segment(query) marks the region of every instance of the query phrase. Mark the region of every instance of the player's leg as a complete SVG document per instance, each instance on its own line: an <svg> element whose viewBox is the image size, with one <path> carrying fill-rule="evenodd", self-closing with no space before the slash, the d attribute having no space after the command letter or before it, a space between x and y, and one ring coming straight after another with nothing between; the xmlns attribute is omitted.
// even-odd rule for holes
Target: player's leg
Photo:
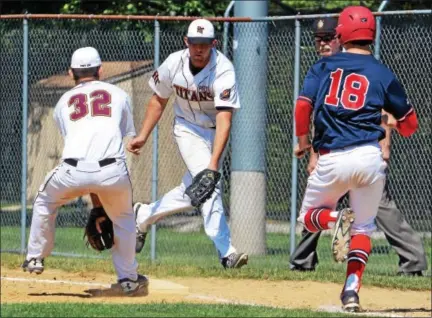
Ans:
<svg viewBox="0 0 432 318"><path fill-rule="evenodd" d="M316 249L319 239L321 232L312 233L304 229L302 233L302 238L300 242L297 246L293 254L290 258L291 268L292 270L305 271L313 271L318 263L318 257Z"/></svg>
<svg viewBox="0 0 432 318"><path fill-rule="evenodd" d="M346 180L344 166L339 164L340 158L329 155L324 155L319 157L318 163L314 172L309 176L299 216L298 221L304 224L306 230L313 233L333 228L337 221L339 213L335 210L338 200L349 190L349 184Z"/></svg>
<svg viewBox="0 0 432 318"><path fill-rule="evenodd" d="M348 208L340 211L335 210L338 201L349 189L351 185L350 183L351 165L347 163L350 159L348 154L342 153L327 154L319 157L318 164L315 170L309 177L298 221L304 224L306 230L313 233L334 228L334 234L332 242L333 258L338 262L344 262L348 253L350 236L349 231L354 218L354 214L352 210Z"/></svg>
<svg viewBox="0 0 432 318"><path fill-rule="evenodd" d="M207 235L213 242L221 259L222 265L227 268L237 268L246 264L248 256L242 253L238 253L232 244L230 232L226 219L222 201L221 182L219 182L211 198L204 203L201 208L201 212L204 222L204 228ZM211 159L213 143L215 135L215 129L206 129L185 123L180 122L175 126L174 135L183 159L192 178L207 167Z"/></svg>
<svg viewBox="0 0 432 318"><path fill-rule="evenodd" d="M26 259L22 267L26 270L40 274L44 268L43 260L51 253L54 247L55 229L55 222L57 214L57 208L78 196L85 194L83 190L76 187L76 181L68 174L66 164L61 164L46 176L45 180L40 187L37 195L34 201L30 231Z"/></svg>
<svg viewBox="0 0 432 318"><path fill-rule="evenodd" d="M405 275L422 275L422 271L427 269L427 263L424 249L421 238L415 230L409 225L404 216L397 206L395 201L391 197L388 192L388 178L387 180L379 206L378 212L376 218L377 227L384 232L386 239L395 250L399 257L399 273Z"/></svg>
<svg viewBox="0 0 432 318"><path fill-rule="evenodd" d="M107 214L113 223L114 235L114 244L111 250L113 262L119 282L125 292L130 293L138 292L143 295L148 293L148 281L144 276L138 275L137 270L138 266L135 255L135 245L136 237L135 220L132 205L132 187L127 170L125 162L119 162L103 168L100 173L100 185L95 185L90 191L97 194ZM110 179L109 176L116 176Z"/></svg>
<svg viewBox="0 0 432 318"><path fill-rule="evenodd" d="M350 311L359 311L359 299L358 295L361 285L362 276L364 271L372 248L370 236L376 228L375 223L375 219L384 186L385 179L380 179L369 186L353 189L349 192L350 198L350 205L356 213L356 217L351 230L351 239L347 262L346 280L341 295L341 299L345 310Z"/></svg>
<svg viewBox="0 0 432 318"><path fill-rule="evenodd" d="M200 168L204 169L210 160L209 154L209 144L204 138L199 135L199 132L193 132L191 127L184 123L176 123L174 127L174 136L181 156L186 164L188 171L184 176L181 184L165 194L158 200L149 204L145 204L140 202L136 203L134 207L134 211L136 216L137 229L142 233L147 232L148 226L155 223L161 219L167 216L193 209L191 205L190 199L185 193L186 188L192 183L192 175L195 175L201 171ZM200 160L195 161L191 159L195 156L202 159L203 148L206 155L204 158L205 162L198 166L194 163Z"/></svg>
<svg viewBox="0 0 432 318"><path fill-rule="evenodd" d="M193 209L189 197L185 193L186 187L190 185L192 180L190 174L186 173L184 176L181 184L165 194L158 200L149 204L139 202L135 204L134 209L136 217L136 221L139 231L143 232L147 232L149 226L170 215L187 211Z"/></svg>

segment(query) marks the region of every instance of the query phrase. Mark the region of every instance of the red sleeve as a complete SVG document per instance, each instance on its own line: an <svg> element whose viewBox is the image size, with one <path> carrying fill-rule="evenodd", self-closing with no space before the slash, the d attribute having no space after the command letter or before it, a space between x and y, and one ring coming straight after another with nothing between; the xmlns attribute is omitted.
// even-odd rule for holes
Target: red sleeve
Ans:
<svg viewBox="0 0 432 318"><path fill-rule="evenodd" d="M404 137L408 137L412 135L417 130L418 126L418 122L416 114L414 110L413 110L402 119L398 121L397 125L397 129L400 135Z"/></svg>
<svg viewBox="0 0 432 318"><path fill-rule="evenodd" d="M309 134L310 120L312 112L313 107L310 101L300 97L297 100L295 108L295 126L296 136L302 136L307 135Z"/></svg>

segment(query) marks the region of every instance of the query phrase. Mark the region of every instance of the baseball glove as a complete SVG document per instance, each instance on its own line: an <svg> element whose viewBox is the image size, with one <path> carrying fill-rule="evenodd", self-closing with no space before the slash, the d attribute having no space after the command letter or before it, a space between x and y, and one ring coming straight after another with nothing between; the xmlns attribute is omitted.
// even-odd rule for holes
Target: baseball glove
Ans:
<svg viewBox="0 0 432 318"><path fill-rule="evenodd" d="M221 177L221 173L217 171L212 170L208 169L205 169L199 173L194 177L191 185L186 189L185 193L190 197L191 201L191 205L195 207L199 207L206 201L210 198L213 193L215 189L217 184Z"/></svg>
<svg viewBox="0 0 432 318"><path fill-rule="evenodd" d="M91 245L92 248L98 251L102 251L106 249L110 249L114 243L114 239L113 224L102 207L98 207L91 210L85 229L84 237L86 237L87 241L86 246ZM104 218L102 221L98 222L101 230L101 233L98 232L96 225L96 220L102 217Z"/></svg>

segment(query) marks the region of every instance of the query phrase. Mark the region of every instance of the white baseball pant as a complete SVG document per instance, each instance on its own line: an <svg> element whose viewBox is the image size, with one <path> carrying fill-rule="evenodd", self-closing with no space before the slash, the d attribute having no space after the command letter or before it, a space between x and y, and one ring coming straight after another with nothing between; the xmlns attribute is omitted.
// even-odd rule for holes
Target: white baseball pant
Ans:
<svg viewBox="0 0 432 318"><path fill-rule="evenodd" d="M173 133L180 153L188 170L184 176L180 185L167 193L157 201L147 205L142 205L137 214L137 223L141 231L146 232L149 225L169 215L174 211L178 211L191 206L191 202L189 198L185 193L186 188L192 183L192 176L196 175L207 167L210 162L215 133L215 129L200 127L180 118L176 118ZM221 182L219 182L211 198L202 205L201 211L204 222L204 228L207 235L214 243L220 257L226 257L232 253L236 252L235 248L232 246L230 232L226 219L222 201Z"/></svg>
<svg viewBox="0 0 432 318"><path fill-rule="evenodd" d="M334 211L339 200L345 193L349 192L349 198L350 206L356 214L356 217L351 230L351 235L362 234L370 236L376 228L375 223L375 219L384 188L386 163L382 158L382 154L381 149L378 143L372 143L359 146L349 147L344 149L336 150L324 155L320 155L315 169L309 177L300 213L298 220L304 224L304 216L309 209L325 207Z"/></svg>
<svg viewBox="0 0 432 318"><path fill-rule="evenodd" d="M28 246L27 260L34 258L46 258L54 248L56 209L77 197L92 193L97 194L107 214L113 223L114 233L114 245L111 250L113 263L119 279L127 278L137 280L137 263L135 257L135 246L136 236L135 223L132 205L132 189L125 160L117 160L116 162L103 167L97 162L78 161L76 168L64 162L47 175L45 181L41 186L34 202L32 221Z"/></svg>

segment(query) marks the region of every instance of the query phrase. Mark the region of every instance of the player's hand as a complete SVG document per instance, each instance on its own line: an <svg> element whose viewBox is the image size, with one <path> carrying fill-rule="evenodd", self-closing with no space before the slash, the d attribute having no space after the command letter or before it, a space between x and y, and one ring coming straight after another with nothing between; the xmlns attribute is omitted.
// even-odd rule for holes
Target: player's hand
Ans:
<svg viewBox="0 0 432 318"><path fill-rule="evenodd" d="M294 154L298 159L303 158L307 151L311 148L311 144L304 144L306 145L297 144L294 149Z"/></svg>
<svg viewBox="0 0 432 318"><path fill-rule="evenodd" d="M144 145L146 141L145 139L139 136L138 136L129 141L129 142L126 147L128 151L136 155L139 155L141 151L141 149Z"/></svg>
<svg viewBox="0 0 432 318"><path fill-rule="evenodd" d="M315 170L318 160L318 154L312 150L310 151L310 155L309 162L307 167L307 171L309 175Z"/></svg>

